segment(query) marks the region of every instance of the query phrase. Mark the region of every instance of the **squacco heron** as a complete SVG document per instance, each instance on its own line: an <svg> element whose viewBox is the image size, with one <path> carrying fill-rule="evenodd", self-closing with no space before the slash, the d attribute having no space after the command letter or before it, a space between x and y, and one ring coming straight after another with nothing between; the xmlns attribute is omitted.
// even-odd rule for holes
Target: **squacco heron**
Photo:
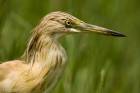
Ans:
<svg viewBox="0 0 140 93"><path fill-rule="evenodd" d="M83 21L82 21L75 17L67 13L58 11L59 12L54 12L50 13L42 19L40 23L34 29L27 45L27 47L23 55L20 60L16 60L5 62L1 64L0 65L0 93L45 93L43 92L49 93L57 82L62 73L63 72L67 62L67 57L66 53L64 49L58 41L59 38L65 35L73 33L97 33L110 36L122 37L126 36L118 32L115 32L109 29L89 24Z"/></svg>

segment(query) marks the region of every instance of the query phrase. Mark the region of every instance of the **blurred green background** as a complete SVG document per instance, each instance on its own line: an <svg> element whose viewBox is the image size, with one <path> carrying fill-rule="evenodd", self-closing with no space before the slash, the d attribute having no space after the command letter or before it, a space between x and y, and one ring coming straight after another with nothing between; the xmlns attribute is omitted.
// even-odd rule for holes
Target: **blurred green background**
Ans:
<svg viewBox="0 0 140 93"><path fill-rule="evenodd" d="M77 17L86 22L97 25L112 29L126 34L129 37L123 38L117 38L98 35L95 34L91 35L86 34L86 35L80 34L82 35L70 35L65 37L60 41L67 51L69 58L69 63L64 74L54 90L53 89L52 93L140 93L140 29L140 0L0 0L0 60L3 61L12 60L21 56L26 46L27 41L30 35L31 30L37 25L40 19L48 13L54 11L65 11Z"/></svg>

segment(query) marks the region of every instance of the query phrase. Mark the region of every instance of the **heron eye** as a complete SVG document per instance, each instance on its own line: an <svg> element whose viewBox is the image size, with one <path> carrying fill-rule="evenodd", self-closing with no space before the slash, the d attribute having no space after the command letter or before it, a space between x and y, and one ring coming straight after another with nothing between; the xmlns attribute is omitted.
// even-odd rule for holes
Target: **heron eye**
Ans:
<svg viewBox="0 0 140 93"><path fill-rule="evenodd" d="M67 20L66 20L65 24L67 28L71 28L72 26L71 27L71 22Z"/></svg>

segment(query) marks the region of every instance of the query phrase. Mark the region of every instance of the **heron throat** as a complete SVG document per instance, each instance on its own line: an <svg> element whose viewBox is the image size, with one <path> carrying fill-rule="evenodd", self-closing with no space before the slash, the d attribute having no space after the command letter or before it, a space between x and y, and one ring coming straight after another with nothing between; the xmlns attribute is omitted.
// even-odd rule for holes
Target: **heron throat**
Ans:
<svg viewBox="0 0 140 93"><path fill-rule="evenodd" d="M26 62L32 64L30 65L34 65L36 63L41 64L41 66L52 68L56 68L57 66L61 66L65 64L67 57L64 49L58 41L50 36L50 35L34 32L30 40L29 40L27 48L25 54L25 58Z"/></svg>

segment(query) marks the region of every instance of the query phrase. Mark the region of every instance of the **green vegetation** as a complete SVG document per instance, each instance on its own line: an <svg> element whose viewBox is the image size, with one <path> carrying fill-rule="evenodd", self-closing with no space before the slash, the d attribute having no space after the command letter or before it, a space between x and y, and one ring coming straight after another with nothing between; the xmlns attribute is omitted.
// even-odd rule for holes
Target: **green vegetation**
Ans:
<svg viewBox="0 0 140 93"><path fill-rule="evenodd" d="M93 34L94 35L89 34L83 35L84 34L78 35L70 35L63 38L61 42L67 51L69 58L69 63L64 74L61 79L57 86L52 93L140 93L140 30L139 32L140 26L140 1L138 0L78 0L0 0L0 60L2 61L11 60L17 58L21 56L26 46L27 41L30 35L31 30L36 26L40 19L48 13L54 11L64 11L68 12L84 21L101 26L115 30L126 34L129 37L123 38L117 38L104 36Z"/></svg>

